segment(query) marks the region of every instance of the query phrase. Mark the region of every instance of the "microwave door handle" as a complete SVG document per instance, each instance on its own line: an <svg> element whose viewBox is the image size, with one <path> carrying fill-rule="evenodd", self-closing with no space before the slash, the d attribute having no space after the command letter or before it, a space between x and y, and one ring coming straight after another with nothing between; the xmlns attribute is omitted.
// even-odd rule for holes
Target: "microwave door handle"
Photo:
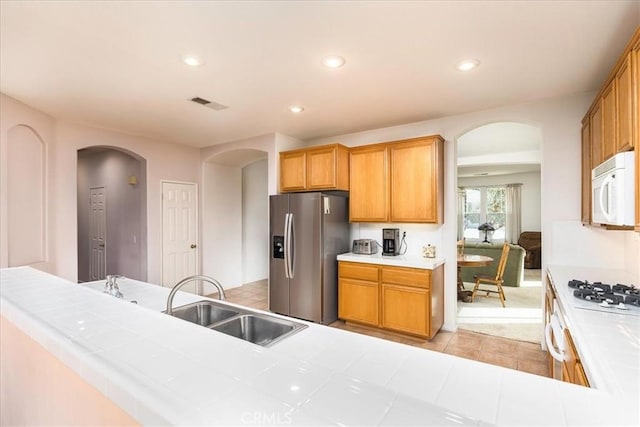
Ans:
<svg viewBox="0 0 640 427"><path fill-rule="evenodd" d="M611 208L610 203L611 193L611 189L610 187L612 183L613 179L613 175L608 175L604 180L600 189L599 199L600 209L607 221L611 221L612 215L609 209ZM607 199L605 202L604 198L606 188Z"/></svg>

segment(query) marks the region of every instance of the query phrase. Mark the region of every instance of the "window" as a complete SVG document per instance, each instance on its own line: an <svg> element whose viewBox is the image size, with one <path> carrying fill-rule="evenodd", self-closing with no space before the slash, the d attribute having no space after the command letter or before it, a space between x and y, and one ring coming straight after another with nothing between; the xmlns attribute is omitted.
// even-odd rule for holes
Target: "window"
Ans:
<svg viewBox="0 0 640 427"><path fill-rule="evenodd" d="M464 200L463 205L464 210L462 215L463 225L463 234L465 239L470 240L484 240L485 232L478 230L479 226L485 223L491 224L496 230L487 234L488 239L494 241L505 241L506 205L505 186L493 186L491 187L469 187L463 189L463 196Z"/></svg>

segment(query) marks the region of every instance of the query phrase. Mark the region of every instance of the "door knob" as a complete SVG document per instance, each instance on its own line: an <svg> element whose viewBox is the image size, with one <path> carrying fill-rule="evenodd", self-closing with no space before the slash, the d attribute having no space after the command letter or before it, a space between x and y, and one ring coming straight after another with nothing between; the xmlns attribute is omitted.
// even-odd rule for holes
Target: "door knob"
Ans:
<svg viewBox="0 0 640 427"><path fill-rule="evenodd" d="M191 244L190 247L192 249L194 249L198 246L195 244Z"/></svg>

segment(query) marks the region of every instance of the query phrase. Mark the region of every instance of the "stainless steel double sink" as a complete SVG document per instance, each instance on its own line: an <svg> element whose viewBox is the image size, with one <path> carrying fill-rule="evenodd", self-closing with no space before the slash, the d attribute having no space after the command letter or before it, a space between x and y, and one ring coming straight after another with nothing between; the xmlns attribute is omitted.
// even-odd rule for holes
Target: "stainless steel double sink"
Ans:
<svg viewBox="0 0 640 427"><path fill-rule="evenodd" d="M211 300L200 301L180 306L172 309L172 315L183 320L262 346L268 347L307 327L307 325L254 311L231 306Z"/></svg>

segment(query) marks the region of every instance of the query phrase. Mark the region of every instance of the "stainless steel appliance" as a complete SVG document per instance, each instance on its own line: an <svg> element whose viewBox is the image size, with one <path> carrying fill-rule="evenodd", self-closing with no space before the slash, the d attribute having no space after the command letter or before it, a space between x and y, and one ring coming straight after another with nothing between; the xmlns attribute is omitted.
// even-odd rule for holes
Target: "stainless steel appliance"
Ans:
<svg viewBox="0 0 640 427"><path fill-rule="evenodd" d="M592 170L592 217L594 223L625 226L632 226L635 222L635 199L634 150L617 154L602 163Z"/></svg>
<svg viewBox="0 0 640 427"><path fill-rule="evenodd" d="M382 256L395 256L399 254L400 239L399 230L398 228L385 228L382 230L383 238L383 247Z"/></svg>
<svg viewBox="0 0 640 427"><path fill-rule="evenodd" d="M353 241L352 250L353 254L373 254L377 253L378 249L378 243L373 239L357 239Z"/></svg>
<svg viewBox="0 0 640 427"><path fill-rule="evenodd" d="M329 324L337 319L337 255L349 251L348 200L345 193L328 194L316 192L312 193L295 193L270 196L270 232L271 252L269 274L269 309L274 312L323 324Z"/></svg>

